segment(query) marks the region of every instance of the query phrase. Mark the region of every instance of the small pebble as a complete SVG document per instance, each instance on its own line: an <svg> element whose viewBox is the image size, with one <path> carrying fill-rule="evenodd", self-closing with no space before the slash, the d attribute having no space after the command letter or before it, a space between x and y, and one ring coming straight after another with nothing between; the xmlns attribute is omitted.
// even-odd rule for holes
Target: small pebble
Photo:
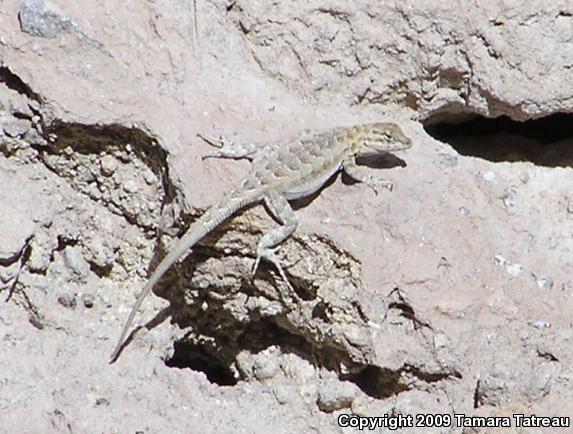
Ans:
<svg viewBox="0 0 573 434"><path fill-rule="evenodd" d="M505 268L506 272L510 274L515 277L521 274L523 270L522 265L518 263L513 263L509 261L500 255L496 255L492 258L494 264Z"/></svg>
<svg viewBox="0 0 573 434"><path fill-rule="evenodd" d="M80 248L76 247L68 246L64 251L64 260L67 267L71 272L75 282L85 283L89 275L90 270L90 266L88 262L84 259Z"/></svg>
<svg viewBox="0 0 573 434"><path fill-rule="evenodd" d="M29 315L29 319L30 323L35 327L40 330L43 330L45 326L45 323L43 319L37 315L33 313Z"/></svg>
<svg viewBox="0 0 573 434"><path fill-rule="evenodd" d="M268 379L275 377L279 371L279 366L277 362L276 357L271 356L269 357L265 356L257 357L253 366L253 371L255 378L260 381Z"/></svg>
<svg viewBox="0 0 573 434"><path fill-rule="evenodd" d="M106 155L101 159L100 166L102 173L105 176L110 176L114 174L117 168L117 161L113 156L108 154L109 155Z"/></svg>
<svg viewBox="0 0 573 434"><path fill-rule="evenodd" d="M504 266L507 262L507 261L503 256L499 255L495 255L493 258L493 261L495 265Z"/></svg>
<svg viewBox="0 0 573 434"><path fill-rule="evenodd" d="M123 184L123 188L127 193L132 194L137 192L138 191L138 187L137 183L133 180L128 180Z"/></svg>
<svg viewBox="0 0 573 434"><path fill-rule="evenodd" d="M82 297L82 302L85 308L91 308L94 306L95 302L95 297L92 295L94 294L84 294Z"/></svg>
<svg viewBox="0 0 573 434"><path fill-rule="evenodd" d="M551 323L543 320L531 320L527 322L528 325L538 329L542 329L549 328L551 327Z"/></svg>
<svg viewBox="0 0 573 434"><path fill-rule="evenodd" d="M515 277L519 276L522 272L522 265L520 264L514 263L510 263L506 265L506 271L510 274Z"/></svg>
<svg viewBox="0 0 573 434"><path fill-rule="evenodd" d="M2 127L7 135L14 138L22 137L31 127L31 121L27 119L22 119L14 118L9 121L3 123Z"/></svg>
<svg viewBox="0 0 573 434"><path fill-rule="evenodd" d="M57 299L59 303L63 306L67 308L75 308L76 306L76 299L74 295L68 292L67 293L61 294Z"/></svg>
<svg viewBox="0 0 573 434"><path fill-rule="evenodd" d="M318 405L320 409L325 412L331 412L350 407L351 404L355 397L357 392L357 387L352 383L333 379L324 382L320 385L318 395Z"/></svg>
<svg viewBox="0 0 573 434"><path fill-rule="evenodd" d="M101 397L96 399L95 404L97 406L109 406L110 404L109 400L108 400L105 398Z"/></svg>
<svg viewBox="0 0 573 434"><path fill-rule="evenodd" d="M157 178L154 173L148 170L145 170L143 176L145 181L148 185L152 185L156 183L157 182Z"/></svg>
<svg viewBox="0 0 573 434"><path fill-rule="evenodd" d="M503 199L504 205L508 208L514 208L516 204L516 195L514 190L508 190L505 195Z"/></svg>
<svg viewBox="0 0 573 434"><path fill-rule="evenodd" d="M550 278L546 276L541 276L535 279L539 288L543 289L548 290L552 289L553 285L553 280Z"/></svg>

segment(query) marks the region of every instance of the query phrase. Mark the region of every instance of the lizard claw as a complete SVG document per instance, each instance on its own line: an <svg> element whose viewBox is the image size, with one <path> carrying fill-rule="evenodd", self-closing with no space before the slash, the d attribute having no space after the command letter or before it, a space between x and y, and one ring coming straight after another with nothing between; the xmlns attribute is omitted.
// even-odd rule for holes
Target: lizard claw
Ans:
<svg viewBox="0 0 573 434"><path fill-rule="evenodd" d="M223 148L226 141L223 137L217 138L210 136L197 133L198 138L199 137L207 143L212 146L216 148Z"/></svg>
<svg viewBox="0 0 573 434"><path fill-rule="evenodd" d="M393 189L393 183L390 181L383 180L377 179L370 179L366 184L371 188L373 189L376 195L378 195L378 189L375 187L382 187L387 189L390 191L394 190Z"/></svg>
<svg viewBox="0 0 573 434"><path fill-rule="evenodd" d="M258 253L252 271L252 276L254 276L256 272L262 258L272 263L278 271L282 279L288 286L293 292L294 289L287 277L282 267L280 260L274 252L278 249L265 249Z"/></svg>
<svg viewBox="0 0 573 434"><path fill-rule="evenodd" d="M221 158L225 156L223 154L219 152L220 153L215 153L207 154L202 156L201 159L203 161L210 158Z"/></svg>
<svg viewBox="0 0 573 434"><path fill-rule="evenodd" d="M257 256L257 257L254 264L251 273L252 278L255 275L259 265L260 264L261 256Z"/></svg>

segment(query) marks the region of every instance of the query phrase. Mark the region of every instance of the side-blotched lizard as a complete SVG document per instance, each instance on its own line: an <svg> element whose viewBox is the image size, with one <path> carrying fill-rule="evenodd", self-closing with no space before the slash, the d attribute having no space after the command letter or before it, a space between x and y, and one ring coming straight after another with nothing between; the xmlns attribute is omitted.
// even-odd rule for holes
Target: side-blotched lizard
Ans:
<svg viewBox="0 0 573 434"><path fill-rule="evenodd" d="M365 167L356 164L357 157L409 149L411 142L397 125L392 123L370 123L347 128L336 128L322 133L308 134L279 146L259 147L255 144L236 145L223 141L218 142L219 151L207 157L244 158L252 159L252 169L250 174L238 187L225 194L221 200L209 208L199 219L195 221L153 272L136 301L125 324L111 358L112 362L117 358L137 311L156 283L173 264L201 239L238 211L252 204L263 201L268 211L281 225L263 236L258 243L253 271L255 273L262 258L274 264L283 279L288 282L280 262L275 253L276 247L294 231L297 224L294 212L288 201L308 196L316 192L336 173L341 170L357 181L373 186L393 187L391 183L371 175ZM212 140L204 139L213 145Z"/></svg>

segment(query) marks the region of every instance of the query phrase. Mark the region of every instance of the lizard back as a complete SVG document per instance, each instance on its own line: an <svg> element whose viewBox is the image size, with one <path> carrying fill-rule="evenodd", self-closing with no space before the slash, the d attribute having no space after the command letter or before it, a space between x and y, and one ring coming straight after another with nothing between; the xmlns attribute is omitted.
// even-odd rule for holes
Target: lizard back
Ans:
<svg viewBox="0 0 573 434"><path fill-rule="evenodd" d="M317 134L305 135L277 146L268 147L258 156L253 161L252 171L247 182L260 186L269 186L283 194L289 200L307 196L317 191L332 176L339 170L342 162L349 152L349 144L347 134L347 129L340 128Z"/></svg>

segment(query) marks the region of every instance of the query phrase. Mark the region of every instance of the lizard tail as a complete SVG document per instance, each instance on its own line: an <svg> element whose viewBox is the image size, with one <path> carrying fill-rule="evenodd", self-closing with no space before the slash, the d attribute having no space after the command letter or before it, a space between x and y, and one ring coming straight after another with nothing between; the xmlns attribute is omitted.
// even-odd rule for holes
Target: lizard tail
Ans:
<svg viewBox="0 0 573 434"><path fill-rule="evenodd" d="M119 339L112 353L110 363L113 363L117 358L123 346L128 332L137 312L144 300L151 291L154 286L175 262L189 249L193 247L196 243L213 230L220 224L238 211L248 206L261 200L265 192L264 189L256 188L249 190L242 188L238 188L227 193L220 201L213 205L197 220L191 225L182 238L179 239L171 250L162 260L154 271L142 290L130 312L127 320L123 328Z"/></svg>

